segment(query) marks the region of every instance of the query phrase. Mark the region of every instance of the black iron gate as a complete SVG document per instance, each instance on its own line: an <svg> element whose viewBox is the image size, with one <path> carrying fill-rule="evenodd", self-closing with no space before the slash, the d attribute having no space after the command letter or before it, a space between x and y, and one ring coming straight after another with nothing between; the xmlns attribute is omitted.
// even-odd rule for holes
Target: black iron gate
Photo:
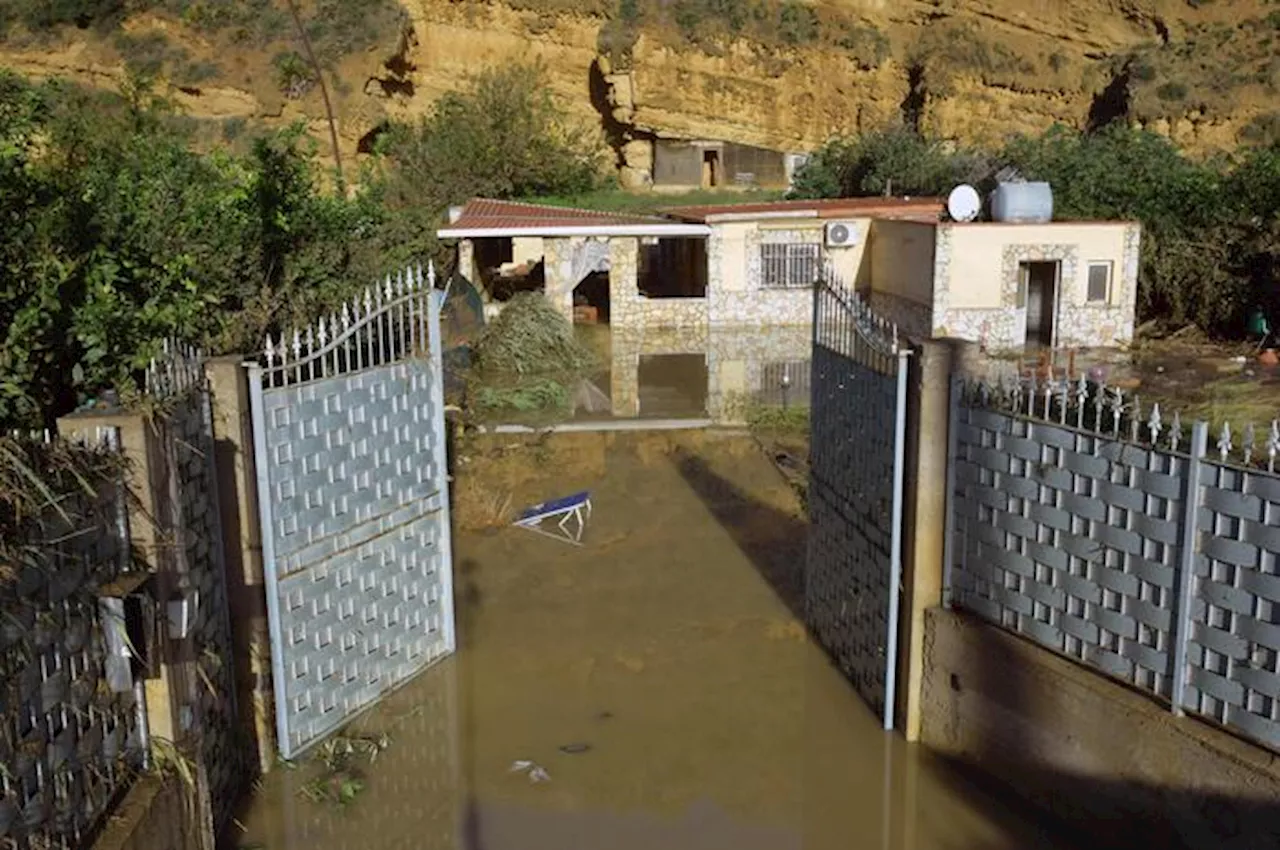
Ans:
<svg viewBox="0 0 1280 850"><path fill-rule="evenodd" d="M876 316L858 295L829 276L815 286L812 357L811 464L809 495L810 529L805 579L805 616L812 632L867 703L882 716L886 730L893 727L897 628L901 568L903 485L906 408L907 348L899 343L896 326Z"/></svg>

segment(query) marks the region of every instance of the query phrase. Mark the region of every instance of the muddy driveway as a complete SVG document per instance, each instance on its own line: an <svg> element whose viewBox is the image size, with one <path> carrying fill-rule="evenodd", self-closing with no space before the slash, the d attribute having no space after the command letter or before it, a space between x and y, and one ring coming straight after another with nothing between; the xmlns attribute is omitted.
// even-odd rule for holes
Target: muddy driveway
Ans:
<svg viewBox="0 0 1280 850"><path fill-rule="evenodd" d="M359 721L339 741L356 751L334 762L339 746L294 770L278 769L261 784L245 819L239 846L281 850L489 850L887 848L930 850L998 850L1059 845L993 799L957 781L891 735L886 735L807 636L794 612L804 554L804 523L793 491L751 439L694 432L678 435L565 435L545 440L498 438L462 447L457 486L456 590L461 648L456 657L430 670ZM581 549L505 525L513 510L579 489L590 489L595 508Z"/></svg>

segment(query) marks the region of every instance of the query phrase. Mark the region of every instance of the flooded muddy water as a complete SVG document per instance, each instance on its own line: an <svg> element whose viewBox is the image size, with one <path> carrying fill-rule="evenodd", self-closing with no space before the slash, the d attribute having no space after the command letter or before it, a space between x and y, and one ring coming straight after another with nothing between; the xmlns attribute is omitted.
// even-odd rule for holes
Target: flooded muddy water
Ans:
<svg viewBox="0 0 1280 850"><path fill-rule="evenodd" d="M740 327L734 326L659 329L611 328L606 325L576 326L578 337L597 355L601 367L590 379L590 391L583 394L574 418L580 421L617 419L708 418L717 422L735 422L744 399L766 404L808 406L811 333L807 326Z"/></svg>
<svg viewBox="0 0 1280 850"><path fill-rule="evenodd" d="M497 439L462 447L457 488L455 566L460 652L407 685L344 734L386 738L375 760L361 758L341 781L357 782L346 805L310 799L305 792L331 779L318 761L271 772L254 795L237 846L279 850L677 850L786 850L790 848L892 848L896 850L1004 850L1060 847L1047 832L998 800L964 784L879 725L806 634L795 612L804 555L804 524L792 490L751 440L700 431L662 434L570 434L520 442ZM581 548L506 526L513 509L580 489L590 489L594 510ZM546 771L547 781L530 780L535 766Z"/></svg>

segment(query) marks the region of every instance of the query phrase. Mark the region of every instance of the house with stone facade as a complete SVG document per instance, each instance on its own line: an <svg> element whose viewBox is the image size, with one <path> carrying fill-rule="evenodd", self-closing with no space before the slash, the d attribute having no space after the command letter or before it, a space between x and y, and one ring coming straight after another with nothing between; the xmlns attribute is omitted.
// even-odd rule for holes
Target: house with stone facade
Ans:
<svg viewBox="0 0 1280 850"><path fill-rule="evenodd" d="M663 328L705 334L708 327L737 328L809 325L812 311L812 284L820 274L833 274L863 294L874 309L913 336L951 336L976 340L995 350L1021 348L1029 343L1061 347L1105 347L1129 343L1134 329L1140 226L1131 222L1067 222L1024 223L944 221L944 205L939 199L865 198L672 207L657 215L636 215L477 199L453 211L439 238L458 241L458 271L478 286L494 312L514 292L529 289L543 292L568 319L611 324L613 333Z"/></svg>

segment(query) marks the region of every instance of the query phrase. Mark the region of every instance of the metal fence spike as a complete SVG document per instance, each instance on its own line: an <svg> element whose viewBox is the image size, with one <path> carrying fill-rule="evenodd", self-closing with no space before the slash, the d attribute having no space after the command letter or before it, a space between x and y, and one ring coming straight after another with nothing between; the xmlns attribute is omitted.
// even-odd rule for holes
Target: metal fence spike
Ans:
<svg viewBox="0 0 1280 850"><path fill-rule="evenodd" d="M1269 471L1274 472L1276 463L1277 455L1280 454L1280 420L1273 420L1271 424L1270 431L1267 442L1268 462L1268 467Z"/></svg>
<svg viewBox="0 0 1280 850"><path fill-rule="evenodd" d="M1175 410L1170 433L1170 446L1173 451L1177 451L1181 440L1182 430L1182 424L1180 418L1180 412Z"/></svg>
<svg viewBox="0 0 1280 850"><path fill-rule="evenodd" d="M1243 435L1243 443L1244 461L1246 465L1251 465L1255 447L1255 428L1253 423L1249 421L1246 425Z"/></svg>
<svg viewBox="0 0 1280 850"><path fill-rule="evenodd" d="M1163 427L1159 403L1154 403L1147 424L1150 435L1150 441L1153 446L1158 445L1159 438Z"/></svg>
<svg viewBox="0 0 1280 850"><path fill-rule="evenodd" d="M1222 461L1225 462L1232 448L1232 437L1229 423L1224 420L1217 445Z"/></svg>

